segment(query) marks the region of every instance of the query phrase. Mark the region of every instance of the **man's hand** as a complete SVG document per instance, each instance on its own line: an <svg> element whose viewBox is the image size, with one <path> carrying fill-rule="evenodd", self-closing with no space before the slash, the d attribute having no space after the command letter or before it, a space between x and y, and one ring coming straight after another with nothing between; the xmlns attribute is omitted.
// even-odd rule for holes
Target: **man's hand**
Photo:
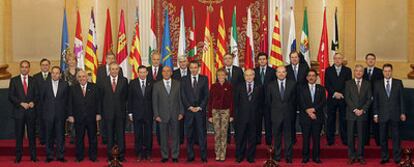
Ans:
<svg viewBox="0 0 414 167"><path fill-rule="evenodd" d="M378 116L376 117L374 117L374 122L377 123L378 123Z"/></svg>
<svg viewBox="0 0 414 167"><path fill-rule="evenodd" d="M128 115L129 121L131 121L132 123L133 119L133 115L131 114Z"/></svg>
<svg viewBox="0 0 414 167"><path fill-rule="evenodd" d="M102 119L100 114L97 114L96 117L96 121L100 121Z"/></svg>
<svg viewBox="0 0 414 167"><path fill-rule="evenodd" d="M406 115L405 114L401 114L400 118L402 122L405 122L406 120Z"/></svg>
<svg viewBox="0 0 414 167"><path fill-rule="evenodd" d="M156 117L155 120L155 121L160 123L162 121L160 117Z"/></svg>
<svg viewBox="0 0 414 167"><path fill-rule="evenodd" d="M208 120L210 123L213 123L213 121L212 117L209 117Z"/></svg>
<svg viewBox="0 0 414 167"><path fill-rule="evenodd" d="M29 109L30 105L27 103L22 102L21 104L20 102L20 106L22 106L25 110Z"/></svg>
<svg viewBox="0 0 414 167"><path fill-rule="evenodd" d="M309 114L309 115L312 120L316 120L317 119L316 114L313 113Z"/></svg>
<svg viewBox="0 0 414 167"><path fill-rule="evenodd" d="M233 116L232 118L231 116L229 119L230 122L233 122L234 120Z"/></svg>
<svg viewBox="0 0 414 167"><path fill-rule="evenodd" d="M73 116L69 116L68 118L68 122L73 123L75 122L75 120Z"/></svg>
<svg viewBox="0 0 414 167"><path fill-rule="evenodd" d="M343 99L344 98L343 94L338 92L334 92L334 95L333 93L334 98L340 100L338 99Z"/></svg>
<svg viewBox="0 0 414 167"><path fill-rule="evenodd" d="M356 116L361 116L363 114L363 110L355 109L354 108L354 112Z"/></svg>
<svg viewBox="0 0 414 167"><path fill-rule="evenodd" d="M35 104L32 102L30 102L29 105L30 108L34 108Z"/></svg>
<svg viewBox="0 0 414 167"><path fill-rule="evenodd" d="M183 119L183 115L181 114L178 115L178 120L182 120Z"/></svg>

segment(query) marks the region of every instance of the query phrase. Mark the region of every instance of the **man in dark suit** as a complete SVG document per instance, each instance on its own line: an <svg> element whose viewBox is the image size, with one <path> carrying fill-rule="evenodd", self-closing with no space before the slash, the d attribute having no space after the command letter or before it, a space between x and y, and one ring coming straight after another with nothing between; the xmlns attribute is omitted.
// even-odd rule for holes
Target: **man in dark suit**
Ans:
<svg viewBox="0 0 414 167"><path fill-rule="evenodd" d="M89 150L88 153L89 159L93 162L97 162L97 138L96 134L97 130L97 121L101 120L101 101L99 92L98 88L94 83L88 82L88 75L85 71L81 70L77 72L77 79L80 84L73 85L70 90L68 104L69 115L68 120L75 125L76 137L76 161L79 162L83 161L84 157L84 137L86 132L87 134L89 143L88 146Z"/></svg>
<svg viewBox="0 0 414 167"><path fill-rule="evenodd" d="M40 98L42 110L42 115L45 122L46 132L46 163L53 161L55 151L54 146L56 143L56 156L57 160L63 162L67 162L64 158L64 146L65 142L64 137L65 129L65 123L67 118L68 112L67 108L68 104L69 87L67 82L61 79L61 71L60 67L54 66L51 70L51 80L48 80L45 84L44 90Z"/></svg>
<svg viewBox="0 0 414 167"><path fill-rule="evenodd" d="M128 80L119 74L120 66L114 62L109 65L110 69L110 75L105 79L105 83L103 84L101 96L102 100L102 112L103 118L107 126L105 126L107 134L107 152L108 160L112 160L112 156L111 152L113 145L118 145L120 152L120 161L125 161L125 132L126 110L126 104L128 97Z"/></svg>
<svg viewBox="0 0 414 167"><path fill-rule="evenodd" d="M29 75L30 67L30 62L26 60L20 61L20 75L14 77L10 80L8 96L9 100L13 106L12 117L14 118L15 124L16 151L16 156L15 163L20 163L22 158L23 150L23 139L25 131L25 127L27 127L27 134L29 141L29 147L31 159L32 162L37 162L36 151L35 126L36 116L36 112L35 105L38 105L38 94L36 88L36 81Z"/></svg>
<svg viewBox="0 0 414 167"><path fill-rule="evenodd" d="M154 83L153 88L152 100L153 104L153 110L155 119L159 124L160 130L161 158L162 156L161 162L164 163L168 161L169 153L169 148L171 148L171 154L173 163L178 163L179 151L179 122L184 116L182 100L181 99L180 82L175 80L171 79L172 73L171 67L167 66L163 68L162 73L163 78L161 81ZM168 141L171 140L171 146L169 146Z"/></svg>
<svg viewBox="0 0 414 167"><path fill-rule="evenodd" d="M128 104L129 120L134 122L135 146L135 152L139 161L145 160L152 161L151 157L152 155L152 144L153 140L152 135L153 118L152 103L152 84L147 79L148 72L146 66L138 66L138 78L131 81L129 85Z"/></svg>
<svg viewBox="0 0 414 167"><path fill-rule="evenodd" d="M366 134L366 127L368 115L367 111L372 101L372 93L371 84L367 81L363 79L363 70L364 70L362 65L356 65L354 69L354 73L355 79L346 81L345 88L345 99L347 107L346 112L347 128L348 140L348 157L349 159L348 164L352 164L359 161L359 163L363 165L367 163L364 158L364 149ZM357 129L358 145L357 152L357 156L355 150L355 142L354 129Z"/></svg>
<svg viewBox="0 0 414 167"><path fill-rule="evenodd" d="M399 128L401 122L405 122L406 120L405 109L404 105L403 92L404 87L402 81L398 79L392 78L392 71L393 69L391 64L384 64L383 67L384 80L377 81L375 84L374 93L374 120L377 124L379 121L380 134L381 156L381 164L389 163L388 142L388 132L390 127L393 145L393 158L395 163L399 164L401 157L401 148Z"/></svg>
<svg viewBox="0 0 414 167"><path fill-rule="evenodd" d="M273 159L280 162L281 154L281 150L282 134L283 132L284 140L285 158L287 163L292 163L293 154L292 125L293 118L296 113L296 95L297 87L295 81L289 80L286 79L287 72L286 71L286 67L282 66L279 66L276 71L277 80L273 82L268 84L266 90L266 103L271 109L271 113L272 129L274 137L274 147L275 153Z"/></svg>
<svg viewBox="0 0 414 167"><path fill-rule="evenodd" d="M295 81L298 87L307 83L306 77L309 70L309 68L307 64L300 63L300 59L299 54L297 51L292 51L289 56L290 60L290 64L286 66L287 72L287 79ZM294 116L292 123L292 137L295 144L296 142L296 125L297 115L299 112L299 104L297 104L297 112Z"/></svg>
<svg viewBox="0 0 414 167"><path fill-rule="evenodd" d="M32 76L35 79L37 86L38 93L40 94L43 92L43 88L47 80L50 80L50 71L49 73L51 61L45 58L40 61L40 67L41 71ZM36 130L38 135L39 135L40 142L43 146L45 143L45 137L45 121L42 120L42 111L40 111L40 108L37 108L37 113L38 115L36 117Z"/></svg>
<svg viewBox="0 0 414 167"><path fill-rule="evenodd" d="M109 65L112 63L116 63L116 56L112 52L108 52L108 53L106 56L106 64L104 64L98 67L97 71L96 86L100 89L100 93L102 90L101 90L103 86L104 85L105 85L107 77L109 76L110 72L110 70ZM100 133L101 137L102 135L102 143L105 144L107 143L106 136L106 129L105 127L106 125L103 119L99 121L100 127L99 125ZM119 76L123 76L123 71L121 67L119 69Z"/></svg>
<svg viewBox="0 0 414 167"><path fill-rule="evenodd" d="M343 94L345 89L345 82L352 79L352 74L351 69L343 65L343 56L339 53L334 54L334 64L326 69L325 74L325 86L328 92L327 103L328 107L327 116L327 126L326 124L327 133L326 131L327 141L329 146L334 144L335 140L336 122L336 116L339 111L339 132L342 142L342 144L347 145L346 124L346 105Z"/></svg>
<svg viewBox="0 0 414 167"><path fill-rule="evenodd" d="M364 72L363 79L369 81L371 84L372 92L374 92L374 84L376 81L383 80L384 76L382 70L379 68L375 67L376 59L376 55L372 53L368 53L365 57L366 62L367 66L364 70ZM380 145L379 134L379 127L378 123L375 123L372 118L374 113L373 109L372 104L368 110L368 120L366 130L367 128L366 144L369 145L370 143L370 138L371 132L374 137L376 145L378 146Z"/></svg>
<svg viewBox="0 0 414 167"><path fill-rule="evenodd" d="M231 53L226 53L223 58L224 69L226 70L228 78L227 79L231 84L233 88L235 88L239 85L243 83L244 80L243 71L240 67L233 65L233 61L235 56ZM233 120L230 119L230 122L228 130L228 135L227 142L230 143L231 143L231 130L230 126L233 121ZM234 129L235 131L237 130L235 129ZM236 131L235 133L237 133Z"/></svg>
<svg viewBox="0 0 414 167"><path fill-rule="evenodd" d="M194 161L194 148L193 150L194 140L193 135L194 129L197 129L198 142L200 147L200 153L202 162L205 163L207 162L207 143L206 128L207 106L209 93L208 86L208 78L205 76L199 74L199 64L195 61L191 61L189 68L191 74L181 79L180 86L181 84L181 97L183 105L185 112L184 122L187 139L187 161L190 162Z"/></svg>
<svg viewBox="0 0 414 167"><path fill-rule="evenodd" d="M255 163L256 141L257 137L256 135L257 131L256 124L257 112L261 103L263 90L262 85L254 82L255 74L254 70L250 69L247 69L244 74L245 84L242 84L237 87L235 93L234 105L235 117L235 128L237 129L236 142L236 162L241 163L246 156L248 163Z"/></svg>
<svg viewBox="0 0 414 167"><path fill-rule="evenodd" d="M263 128L263 123L264 121L265 137L266 145L271 145L272 143L272 134L270 114L270 109L265 103L265 93L266 95L265 89L267 85L275 80L276 80L275 70L272 68L268 66L268 62L267 57L269 56L265 53L259 53L258 56L258 61L259 67L254 68L255 74L254 82L257 84L261 85L260 87L263 89L263 93L261 94L259 108L256 113L257 113L256 126L257 129L256 134L256 141L259 145L261 142L261 140Z"/></svg>
<svg viewBox="0 0 414 167"><path fill-rule="evenodd" d="M299 118L302 129L303 142L302 157L302 163L309 163L310 154L310 140L312 137L312 160L316 163L322 163L320 159L320 135L324 121L324 111L326 108L326 97L325 88L319 84L316 84L317 78L317 71L313 69L310 69L307 74L306 78L308 83L303 85L299 86L298 91L302 93L298 98L300 106Z"/></svg>

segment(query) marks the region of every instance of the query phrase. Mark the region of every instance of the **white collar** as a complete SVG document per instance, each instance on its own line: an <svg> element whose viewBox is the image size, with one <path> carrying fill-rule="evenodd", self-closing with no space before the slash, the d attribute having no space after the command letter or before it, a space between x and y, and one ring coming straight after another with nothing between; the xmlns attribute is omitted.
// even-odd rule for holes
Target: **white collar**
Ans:
<svg viewBox="0 0 414 167"><path fill-rule="evenodd" d="M81 88L86 88L88 84L88 82L86 82L85 85L80 84Z"/></svg>
<svg viewBox="0 0 414 167"><path fill-rule="evenodd" d="M278 79L277 80L279 84L281 83L285 83L286 82L286 78L282 80Z"/></svg>
<svg viewBox="0 0 414 167"><path fill-rule="evenodd" d="M143 79L139 78L140 85L142 82L146 83L146 79L142 80Z"/></svg>
<svg viewBox="0 0 414 167"><path fill-rule="evenodd" d="M30 75L26 75L20 74L22 80L25 76L27 80L29 76Z"/></svg>
<svg viewBox="0 0 414 167"><path fill-rule="evenodd" d="M308 87L310 88L315 87L316 89L316 83L312 84L308 83Z"/></svg>
<svg viewBox="0 0 414 167"><path fill-rule="evenodd" d="M389 82L389 84L392 85L392 80L394 79L390 78L388 79L384 78L384 83L386 86L388 80Z"/></svg>
<svg viewBox="0 0 414 167"><path fill-rule="evenodd" d="M356 83L359 81L361 85L362 79L363 78L358 79L356 78L354 79Z"/></svg>
<svg viewBox="0 0 414 167"><path fill-rule="evenodd" d="M112 82L115 78L115 82L117 82L118 78L118 76L114 77L110 75L111 81Z"/></svg>
<svg viewBox="0 0 414 167"><path fill-rule="evenodd" d="M163 79L164 84L168 83L167 82L171 83L172 79L171 81L171 78L167 80Z"/></svg>

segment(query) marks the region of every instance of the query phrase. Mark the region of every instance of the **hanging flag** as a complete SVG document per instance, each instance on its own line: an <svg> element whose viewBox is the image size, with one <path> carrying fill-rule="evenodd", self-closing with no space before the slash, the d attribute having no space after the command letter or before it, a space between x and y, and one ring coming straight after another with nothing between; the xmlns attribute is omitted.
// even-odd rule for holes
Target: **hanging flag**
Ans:
<svg viewBox="0 0 414 167"><path fill-rule="evenodd" d="M179 39L178 48L177 57L186 57L186 39L185 30L184 15L184 11L183 7L181 7L180 18L180 22ZM179 61L177 61L177 67L179 67Z"/></svg>
<svg viewBox="0 0 414 167"><path fill-rule="evenodd" d="M210 87L211 85L211 84L215 82L215 74L214 57L213 44L212 37L210 33L210 14L207 8L206 12L207 11L205 30L204 43L202 54L201 70L201 74L206 76L208 77L209 85Z"/></svg>
<svg viewBox="0 0 414 167"><path fill-rule="evenodd" d="M109 7L107 10L107 16L106 25L104 41L104 45L102 57L102 65L106 65L106 57L108 53L112 52L113 44L112 36L112 32L111 21Z"/></svg>
<svg viewBox="0 0 414 167"><path fill-rule="evenodd" d="M290 58L289 56L291 52L296 51L296 34L295 26L294 11L293 6L291 6L290 15L290 25L288 41L287 46L287 53L285 55L285 60L286 64L290 64Z"/></svg>
<svg viewBox="0 0 414 167"><path fill-rule="evenodd" d="M189 40L190 47L189 47L190 49L188 53L188 58L189 60L193 60L195 56L197 53L197 49L195 37L195 19L194 8L192 5L192 26L190 27Z"/></svg>
<svg viewBox="0 0 414 167"><path fill-rule="evenodd" d="M324 7L323 24L321 39L319 47L318 56L317 58L319 63L319 70L320 82L323 86L325 82L325 70L329 65L329 56L328 49L329 51L328 44L328 36L326 18L326 7Z"/></svg>
<svg viewBox="0 0 414 167"><path fill-rule="evenodd" d="M131 52L129 58L129 62L131 65L131 69L132 73L131 76L131 80L132 80L138 77L138 67L142 65L141 54L140 35L139 26L139 22L138 9L136 9L136 21L134 31L134 35L132 41Z"/></svg>
<svg viewBox="0 0 414 167"><path fill-rule="evenodd" d="M337 52L339 48L339 38L338 27L337 12L337 8L335 8L335 14L333 20L334 18L333 23L333 37L331 45L332 55L331 54L330 59L333 63L333 57Z"/></svg>
<svg viewBox="0 0 414 167"><path fill-rule="evenodd" d="M164 28L162 44L161 51L162 61L162 65L164 66L168 66L172 68L173 68L172 56L172 52L171 45L169 23L168 11L166 8L165 13L164 24Z"/></svg>
<svg viewBox="0 0 414 167"><path fill-rule="evenodd" d="M238 37L236 21L236 6L234 6L234 9L232 17L232 22L230 42L230 50L233 55L234 55L233 64L233 65L238 66L239 66L239 61L238 44Z"/></svg>
<svg viewBox="0 0 414 167"><path fill-rule="evenodd" d="M128 61L127 42L125 26L124 13L123 9L122 11L121 9L120 22L118 36L117 55L117 62L123 70L123 74L125 78L128 78L129 74L128 65Z"/></svg>
<svg viewBox="0 0 414 167"><path fill-rule="evenodd" d="M96 81L97 68L98 64L97 53L97 39L95 21L93 9L91 11L91 16L89 30L87 37L86 53L85 58L85 68L87 72L90 72L92 82L95 83Z"/></svg>
<svg viewBox="0 0 414 167"><path fill-rule="evenodd" d="M77 12L77 17L75 34L74 47L74 54L77 60L77 67L84 70L85 69L84 58L83 43L82 30L81 26L80 13L78 9Z"/></svg>
<svg viewBox="0 0 414 167"><path fill-rule="evenodd" d="M154 10L152 7L151 12L151 24L150 37L149 54L148 59L148 63L151 65L152 64L151 59L151 55L153 51L157 50L157 40L155 32L156 27L156 23L155 18Z"/></svg>
<svg viewBox="0 0 414 167"><path fill-rule="evenodd" d="M303 23L301 36L300 49L301 54L303 55L305 60L309 67L310 67L310 60L309 43L309 38L308 40L309 34L308 21L307 8L305 8L304 14L304 18Z"/></svg>
<svg viewBox="0 0 414 167"><path fill-rule="evenodd" d="M261 34L260 41L261 39L260 44L260 52L262 52L268 54L269 50L268 47L268 33L267 22L266 15L263 15L262 21L261 24Z"/></svg>
<svg viewBox="0 0 414 167"><path fill-rule="evenodd" d="M244 64L244 68L246 69L250 69L254 68L255 63L254 56L254 47L253 38L252 23L250 7L249 6L247 13L247 17L246 34L245 53Z"/></svg>
<svg viewBox="0 0 414 167"><path fill-rule="evenodd" d="M216 69L222 68L224 66L223 61L224 56L226 53L226 32L224 16L223 12L223 8L221 6L220 11L220 19L218 24L217 49L215 61L216 61Z"/></svg>
<svg viewBox="0 0 414 167"><path fill-rule="evenodd" d="M67 67L66 60L66 56L67 50L69 47L68 29L67 25L66 8L64 9L63 24L62 28L61 45L61 52L60 65L62 72L66 70L66 65Z"/></svg>
<svg viewBox="0 0 414 167"><path fill-rule="evenodd" d="M281 44L280 27L279 16L279 12L278 8L276 8L275 15L275 19L273 28L272 39L271 49L269 57L269 65L273 68L275 68L279 66L283 66L284 65L282 53Z"/></svg>

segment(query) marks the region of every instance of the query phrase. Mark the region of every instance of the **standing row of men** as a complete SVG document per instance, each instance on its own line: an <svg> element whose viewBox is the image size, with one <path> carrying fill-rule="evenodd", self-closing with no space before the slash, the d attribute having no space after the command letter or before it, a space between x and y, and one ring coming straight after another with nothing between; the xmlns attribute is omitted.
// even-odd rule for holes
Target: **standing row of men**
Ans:
<svg viewBox="0 0 414 167"><path fill-rule="evenodd" d="M138 78L129 82L122 74L122 70L114 61L99 68L97 84L89 83L87 72L80 70L76 75L78 83L69 87L68 83L61 79L61 68L52 66L51 75L44 69L33 78L29 76L30 63L26 60L20 63L21 74L10 81L9 98L14 106L14 116L16 124L16 163L21 162L23 130L27 125L32 161L36 161L35 138L36 112L41 112L41 132L46 146L47 162L53 161L55 150L57 160L64 162L64 130L66 119L75 125L77 150L76 155L77 161L83 161L83 138L87 132L89 141L89 160L96 161L97 140L96 135L97 128L96 123L102 119L104 123L103 130L107 144L107 157L111 160L111 150L114 145L118 145L120 149L120 160L125 162L125 120L133 121L135 136L135 150L139 160L151 160L152 150L152 131L153 119L157 122L156 128L158 141L161 146L162 163L168 161L170 151L173 162L178 162L179 145L183 140L182 134L186 134L188 162L194 161L194 143L199 143L202 162L207 162L207 145L206 128L207 106L210 94L207 77L199 74L199 63L191 62L188 67L185 59L180 59L180 68L173 72L172 68L160 66L160 53L154 52L151 57L152 61L151 67L138 67ZM296 140L296 120L298 114L303 134L303 164L309 161L309 146L311 137L313 144L312 160L317 163L322 163L319 156L320 148L320 135L325 119L324 111L327 105L327 122L326 127L328 145L333 145L336 126L336 115L339 111L339 127L342 143L349 146L349 164L357 162L365 164L363 157L363 147L369 139L370 124L376 135L375 127L379 121L379 143L381 147L382 164L388 162L387 141L387 130L390 125L392 132L395 163L400 161L400 144L398 129L399 121L405 121L404 107L402 93L403 86L400 80L392 79L392 66L388 64L384 65L383 80L381 70L375 67L375 54L368 54L366 58L368 67L364 70L362 66L357 65L354 70L355 79L352 79L351 69L343 65L343 56L339 54L334 55L334 65L326 69L325 88L316 83L318 74L305 63L300 63L300 55L294 51L290 55L291 64L286 67L282 66L275 69L268 67L266 54L258 54L258 68L243 70L233 64L233 54L224 55L224 70L233 90L232 99L235 120L229 119L235 125L236 161L241 162L245 157L250 163L254 162L256 144L260 143L264 124L266 145L274 144L274 160L280 161L283 136L286 163L292 163L293 154L292 147ZM356 156L354 145L354 128L358 131L358 152ZM41 61L41 67L51 63L46 59ZM107 60L115 57L110 53Z"/></svg>

